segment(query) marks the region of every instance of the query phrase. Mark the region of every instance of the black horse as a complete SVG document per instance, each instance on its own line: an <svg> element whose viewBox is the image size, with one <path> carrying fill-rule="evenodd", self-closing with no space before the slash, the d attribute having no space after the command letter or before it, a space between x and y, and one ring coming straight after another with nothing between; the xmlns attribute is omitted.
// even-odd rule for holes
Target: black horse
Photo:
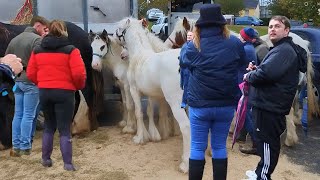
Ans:
<svg viewBox="0 0 320 180"><path fill-rule="evenodd" d="M94 130L98 128L98 124L97 117L102 110L103 104L103 78L100 72L92 71L91 65L92 59L92 54L93 54L90 42L88 38L89 34L76 25L70 22L65 22L67 27L69 41L76 47L79 49L86 68L87 76L86 85L82 92L89 107L89 111L90 129ZM6 119L0 118L0 125L2 133L1 134L0 141L4 146L9 147L11 146L11 125L13 117L14 101L13 97L12 92L5 98L6 102L10 104L5 111L8 113L7 114ZM0 21L0 57L4 56L6 49L10 41L19 34L23 32L27 25L14 25L2 23ZM76 106L75 113L79 104L80 98L79 94L76 93ZM2 108L0 111L4 111Z"/></svg>

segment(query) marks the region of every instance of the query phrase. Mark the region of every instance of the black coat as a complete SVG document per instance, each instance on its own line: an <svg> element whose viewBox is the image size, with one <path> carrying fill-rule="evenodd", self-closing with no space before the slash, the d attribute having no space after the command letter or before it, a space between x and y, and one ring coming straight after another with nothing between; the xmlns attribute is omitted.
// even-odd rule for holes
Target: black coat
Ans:
<svg viewBox="0 0 320 180"><path fill-rule="evenodd" d="M291 37L285 37L278 42L274 44L274 48L271 49L264 59L262 63L256 70L249 72L246 78L251 85L255 87L256 94L253 99L252 103L254 107L279 114L288 115L297 89L299 78L299 70L304 73L306 70L306 65L307 61L306 57L302 57L296 53L293 42Z"/></svg>

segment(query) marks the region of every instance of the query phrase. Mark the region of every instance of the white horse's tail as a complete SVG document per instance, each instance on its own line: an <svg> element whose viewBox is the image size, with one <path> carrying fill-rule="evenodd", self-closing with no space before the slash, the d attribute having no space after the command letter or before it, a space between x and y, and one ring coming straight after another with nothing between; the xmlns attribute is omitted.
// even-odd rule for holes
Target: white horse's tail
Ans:
<svg viewBox="0 0 320 180"><path fill-rule="evenodd" d="M308 113L308 117L310 117L313 115L320 115L320 111L318 102L317 100L313 88L314 90L313 80L314 72L313 65L310 52L309 54L308 52L307 73L307 89Z"/></svg>

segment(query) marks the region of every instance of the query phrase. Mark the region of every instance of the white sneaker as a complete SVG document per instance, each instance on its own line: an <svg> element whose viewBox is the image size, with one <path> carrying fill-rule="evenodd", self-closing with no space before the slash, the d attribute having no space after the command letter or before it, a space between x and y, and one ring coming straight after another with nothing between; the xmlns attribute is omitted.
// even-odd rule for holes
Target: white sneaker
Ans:
<svg viewBox="0 0 320 180"><path fill-rule="evenodd" d="M246 172L246 176L249 178L246 180L256 180L257 179L257 175L256 175L255 171L249 170L247 171Z"/></svg>

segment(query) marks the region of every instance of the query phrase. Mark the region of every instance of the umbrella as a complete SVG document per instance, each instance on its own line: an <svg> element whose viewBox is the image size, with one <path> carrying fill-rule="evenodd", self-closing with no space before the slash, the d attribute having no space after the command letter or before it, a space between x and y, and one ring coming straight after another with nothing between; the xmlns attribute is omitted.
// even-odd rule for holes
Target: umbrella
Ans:
<svg viewBox="0 0 320 180"><path fill-rule="evenodd" d="M237 137L242 128L243 128L246 117L247 109L248 98L249 90L249 83L245 81L240 84L239 83L239 87L242 93L242 95L238 103L238 105L236 115L236 120L235 125L232 142L232 149L234 145Z"/></svg>

